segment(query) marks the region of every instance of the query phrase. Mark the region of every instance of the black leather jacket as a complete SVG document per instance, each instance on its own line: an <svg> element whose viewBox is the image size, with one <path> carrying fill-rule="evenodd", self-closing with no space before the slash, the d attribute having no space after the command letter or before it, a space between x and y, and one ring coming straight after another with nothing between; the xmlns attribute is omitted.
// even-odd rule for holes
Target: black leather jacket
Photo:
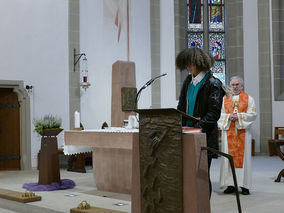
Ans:
<svg viewBox="0 0 284 213"><path fill-rule="evenodd" d="M199 117L200 121L193 123L194 127L202 128L202 131L206 133L207 141L207 146L218 150L218 130L217 121L219 120L222 106L223 98L225 91L223 90L222 83L219 79L215 78L210 71L207 78L200 88L197 94L196 99L193 116L195 117ZM178 107L177 108L181 111L187 113L188 106L187 105L187 96L188 86L192 79L192 75L188 75L183 84L179 99ZM183 120L183 126L187 125L186 124L186 120ZM211 156L216 158L216 155Z"/></svg>

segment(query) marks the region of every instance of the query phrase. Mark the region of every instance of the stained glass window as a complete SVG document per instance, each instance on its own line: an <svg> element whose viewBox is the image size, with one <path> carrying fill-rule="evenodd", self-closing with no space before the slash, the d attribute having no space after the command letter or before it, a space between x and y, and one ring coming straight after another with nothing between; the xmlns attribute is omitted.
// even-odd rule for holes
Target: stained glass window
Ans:
<svg viewBox="0 0 284 213"><path fill-rule="evenodd" d="M225 54L224 33L209 33L209 50L210 52L213 56L215 60L225 59Z"/></svg>
<svg viewBox="0 0 284 213"><path fill-rule="evenodd" d="M225 64L226 60L225 53L225 7L224 0L186 0L187 6L187 30L188 48L193 47L198 47L202 49L208 50L213 56L215 60L214 66L212 69L213 74L217 77L224 83L226 78L226 68ZM206 13L203 13L203 2L207 4L208 9ZM204 23L204 16L206 16L206 20L208 20L208 23ZM204 43L204 38L208 38L208 42ZM207 28L204 33L204 26L207 26Z"/></svg>
<svg viewBox="0 0 284 213"><path fill-rule="evenodd" d="M211 31L224 31L224 5L221 0L210 0L208 1L209 7L208 5L209 9L208 8L209 29Z"/></svg>
<svg viewBox="0 0 284 213"><path fill-rule="evenodd" d="M208 22L209 44L209 50L210 52L213 56L215 60L215 64L212 70L215 76L219 78L224 84L225 82L225 58L226 60L225 53L225 23L224 16L225 8L224 1L222 0L208 0Z"/></svg>
<svg viewBox="0 0 284 213"><path fill-rule="evenodd" d="M212 69L213 75L218 78L224 83L225 83L225 62L223 61L215 61L214 67Z"/></svg>
<svg viewBox="0 0 284 213"><path fill-rule="evenodd" d="M189 49L191 47L197 47L203 49L203 33L192 33L188 34L188 45Z"/></svg>
<svg viewBox="0 0 284 213"><path fill-rule="evenodd" d="M209 0L208 3L213 4L222 4L222 0Z"/></svg>
<svg viewBox="0 0 284 213"><path fill-rule="evenodd" d="M203 5L201 0L187 0L187 12L188 30L191 31L199 31L203 30Z"/></svg>

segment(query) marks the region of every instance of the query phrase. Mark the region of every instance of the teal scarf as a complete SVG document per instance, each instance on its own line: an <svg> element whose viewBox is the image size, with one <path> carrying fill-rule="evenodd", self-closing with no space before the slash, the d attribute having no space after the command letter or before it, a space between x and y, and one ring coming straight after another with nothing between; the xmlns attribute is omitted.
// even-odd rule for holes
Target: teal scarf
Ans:
<svg viewBox="0 0 284 213"><path fill-rule="evenodd" d="M198 83L194 86L192 82L190 84L188 88L187 96L188 106L188 115L193 116L194 109L195 105L196 99L199 89L203 83L204 83L208 76L208 72L199 83ZM189 126L193 126L192 121L188 121L187 124Z"/></svg>

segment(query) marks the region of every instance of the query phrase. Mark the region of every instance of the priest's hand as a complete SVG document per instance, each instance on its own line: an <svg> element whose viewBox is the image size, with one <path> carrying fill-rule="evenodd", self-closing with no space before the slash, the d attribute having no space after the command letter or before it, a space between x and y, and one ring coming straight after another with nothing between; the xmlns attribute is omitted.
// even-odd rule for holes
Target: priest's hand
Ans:
<svg viewBox="0 0 284 213"><path fill-rule="evenodd" d="M231 113L229 117L229 120L234 121L238 120L238 118L237 113Z"/></svg>

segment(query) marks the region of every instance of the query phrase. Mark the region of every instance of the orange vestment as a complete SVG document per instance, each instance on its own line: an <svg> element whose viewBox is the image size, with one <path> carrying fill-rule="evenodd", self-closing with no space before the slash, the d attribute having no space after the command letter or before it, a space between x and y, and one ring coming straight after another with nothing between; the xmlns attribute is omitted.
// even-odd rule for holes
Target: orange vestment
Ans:
<svg viewBox="0 0 284 213"><path fill-rule="evenodd" d="M232 121L229 129L227 132L228 150L230 155L232 155L234 162L234 166L237 168L243 168L244 151L245 143L245 129L236 129L235 124L236 123ZM242 91L239 95L238 112L239 113L246 112L247 110L249 97L246 93ZM225 111L227 114L231 114L234 110L232 94L228 97L224 97L224 103Z"/></svg>

